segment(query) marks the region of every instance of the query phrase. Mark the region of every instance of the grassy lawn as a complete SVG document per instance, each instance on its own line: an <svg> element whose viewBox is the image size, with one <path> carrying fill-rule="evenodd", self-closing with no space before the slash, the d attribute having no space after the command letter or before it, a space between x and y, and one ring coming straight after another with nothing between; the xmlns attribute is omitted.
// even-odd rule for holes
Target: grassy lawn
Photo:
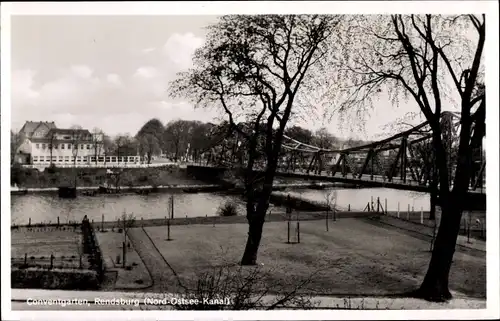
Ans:
<svg viewBox="0 0 500 321"><path fill-rule="evenodd" d="M286 222L269 222L265 224L258 259L270 282L276 283L289 288L316 273L310 282L302 291L328 295L385 295L396 294L415 289L423 279L430 259L429 243L411 236L400 230L371 224L362 219L346 218L330 223L329 233L325 228L325 221L301 221L301 244L286 244L287 237ZM216 226L202 225L172 226L171 234L173 241L166 241L166 227L162 226L145 228L160 252L185 284L192 284L201 273L212 271L214 266L222 265L226 262L238 263L243 252L247 236L247 224L221 224ZM486 263L484 257L472 256L456 251L450 277L450 289L472 296L484 298L486 294ZM176 284L173 275L170 284Z"/></svg>
<svg viewBox="0 0 500 321"><path fill-rule="evenodd" d="M133 247L127 248L126 257L126 264L127 268L123 268L123 254L122 243L124 239L123 233L107 231L108 232L96 232L96 236L98 240L100 248L103 254L106 267L107 270L116 271L117 275L116 281L114 285L114 289L142 289L151 286L152 282L149 273L141 259ZM117 262L117 256L120 256L120 263Z"/></svg>

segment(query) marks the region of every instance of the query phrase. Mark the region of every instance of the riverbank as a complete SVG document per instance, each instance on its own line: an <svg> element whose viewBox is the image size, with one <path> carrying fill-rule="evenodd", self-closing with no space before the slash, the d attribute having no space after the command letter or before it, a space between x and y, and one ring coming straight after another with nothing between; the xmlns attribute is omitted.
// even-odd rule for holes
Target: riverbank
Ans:
<svg viewBox="0 0 500 321"><path fill-rule="evenodd" d="M243 192L243 188L235 188L232 186L221 184L172 184L168 185L157 185L159 186L150 185L128 186L120 185L117 187L107 188L114 193L132 193L137 191L146 190L164 191L181 190L189 193L196 192L207 192L226 191L230 190L235 193L239 193ZM300 188L323 189L338 186L338 184L332 183L318 183L312 182L310 183L294 183L274 184L273 189L276 191L291 188L302 189ZM31 188L18 188L11 186L11 195L24 195L34 193L57 193L59 189L58 187ZM76 186L77 191L84 192L98 191L101 186Z"/></svg>
<svg viewBox="0 0 500 321"><path fill-rule="evenodd" d="M43 171L31 168L11 167L11 186L15 185L22 189L33 189L54 188L70 186L93 187L106 184L132 187L150 185L152 186L188 184L197 181L188 175L186 169L175 165L165 165L159 167L137 168L122 168L118 169L114 168L109 169L105 168L67 168L51 167L47 168Z"/></svg>

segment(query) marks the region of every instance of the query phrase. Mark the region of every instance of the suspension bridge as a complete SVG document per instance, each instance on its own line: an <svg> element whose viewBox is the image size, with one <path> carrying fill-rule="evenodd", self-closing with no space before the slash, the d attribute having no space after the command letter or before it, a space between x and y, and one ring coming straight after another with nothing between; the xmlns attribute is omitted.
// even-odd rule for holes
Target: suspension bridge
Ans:
<svg viewBox="0 0 500 321"><path fill-rule="evenodd" d="M429 192L434 188L439 188L434 151L432 144L432 134L429 122L425 121L418 125L407 128L387 138L362 145L340 149L326 149L306 143L285 135L282 145L276 176L312 179L319 181L340 182L354 184L365 187L382 187L423 192ZM248 158L247 148L237 133L233 132L217 141L204 151L203 161L188 166L202 169L223 170L233 168L244 168ZM449 185L453 186L460 128L460 113L450 112L443 112L440 125L447 156ZM469 193L485 195L485 169L486 161L482 143L473 150L472 173L469 186ZM257 157L254 168L256 172L263 172L264 161ZM476 127L473 122L472 131Z"/></svg>

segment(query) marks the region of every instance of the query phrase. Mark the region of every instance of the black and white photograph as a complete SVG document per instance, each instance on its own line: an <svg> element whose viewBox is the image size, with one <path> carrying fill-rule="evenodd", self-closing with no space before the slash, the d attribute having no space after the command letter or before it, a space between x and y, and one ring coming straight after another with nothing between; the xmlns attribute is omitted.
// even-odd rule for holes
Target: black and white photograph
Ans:
<svg viewBox="0 0 500 321"><path fill-rule="evenodd" d="M498 3L494 1L380 1L376 2L334 1L273 1L114 3L1 3L2 120L2 320L29 318L35 320L100 319L183 320L204 319L279 320L499 318L498 117Z"/></svg>

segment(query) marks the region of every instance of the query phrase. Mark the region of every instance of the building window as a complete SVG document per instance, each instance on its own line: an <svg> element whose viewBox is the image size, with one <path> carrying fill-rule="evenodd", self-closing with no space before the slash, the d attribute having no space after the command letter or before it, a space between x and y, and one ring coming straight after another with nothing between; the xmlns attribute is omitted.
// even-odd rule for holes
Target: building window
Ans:
<svg viewBox="0 0 500 321"><path fill-rule="evenodd" d="M68 156L63 157L65 158L65 162L69 162L69 156Z"/></svg>
<svg viewBox="0 0 500 321"><path fill-rule="evenodd" d="M37 143L36 146L37 150L38 149L40 148L40 144Z"/></svg>
<svg viewBox="0 0 500 321"><path fill-rule="evenodd" d="M55 144L54 147L56 149L58 149L58 144Z"/></svg>
<svg viewBox="0 0 500 321"><path fill-rule="evenodd" d="M80 149L84 149L84 144L81 144L80 147Z"/></svg>
<svg viewBox="0 0 500 321"><path fill-rule="evenodd" d="M61 149L65 149L65 144L61 144Z"/></svg>
<svg viewBox="0 0 500 321"><path fill-rule="evenodd" d="M44 161L44 156L40 156L40 160L41 162Z"/></svg>
<svg viewBox="0 0 500 321"><path fill-rule="evenodd" d="M57 161L57 156L52 156L52 160L54 161Z"/></svg>
<svg viewBox="0 0 500 321"><path fill-rule="evenodd" d="M45 149L46 148L46 144L42 144L42 149Z"/></svg>
<svg viewBox="0 0 500 321"><path fill-rule="evenodd" d="M87 145L87 150L91 149L90 148L90 145L88 143Z"/></svg>
<svg viewBox="0 0 500 321"><path fill-rule="evenodd" d="M71 149L71 144L67 144L67 148L70 149Z"/></svg>
<svg viewBox="0 0 500 321"><path fill-rule="evenodd" d="M33 156L33 160L34 162L38 161L38 156Z"/></svg>
<svg viewBox="0 0 500 321"><path fill-rule="evenodd" d="M62 156L59 156L59 162L63 162L63 158L64 159Z"/></svg>

